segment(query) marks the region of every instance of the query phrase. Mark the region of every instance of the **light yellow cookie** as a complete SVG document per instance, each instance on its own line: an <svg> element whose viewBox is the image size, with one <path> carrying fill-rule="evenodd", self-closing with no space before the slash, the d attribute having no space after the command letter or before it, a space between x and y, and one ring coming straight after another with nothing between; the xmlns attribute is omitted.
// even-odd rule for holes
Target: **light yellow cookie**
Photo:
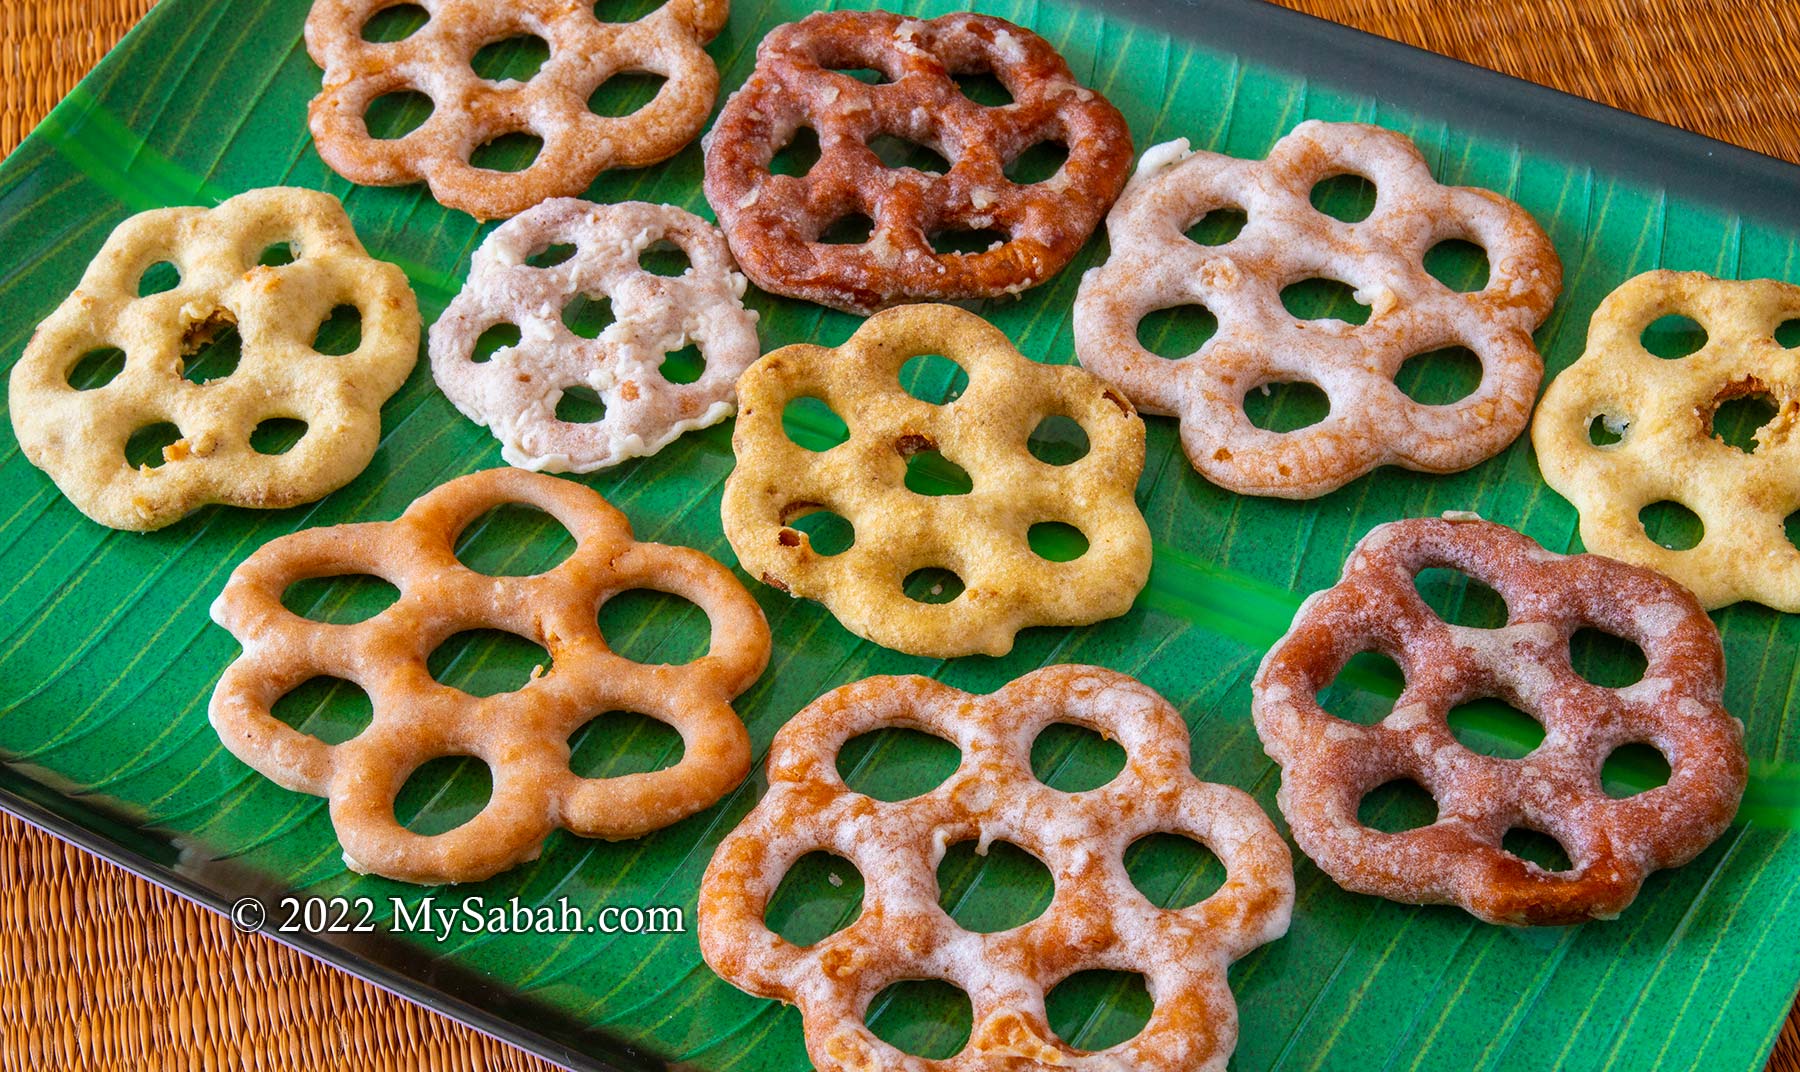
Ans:
<svg viewBox="0 0 1800 1072"><path fill-rule="evenodd" d="M1551 383L1533 421L1532 438L1544 480L1581 511L1580 533L1587 550L1659 571L1688 587L1708 609L1747 599L1787 612L1800 612L1800 553L1784 533L1784 519L1800 507L1800 443L1794 435L1800 412L1800 353L1775 341L1774 332L1783 322L1800 317L1800 287L1772 280L1730 281L1698 273L1657 270L1638 275L1607 296L1593 315L1585 354ZM1676 501L1698 515L1705 533L1694 547L1677 551L1651 541L1639 517L1645 506ZM1713 420L1722 404L1748 395L1765 397L1775 413L1757 432L1751 453L1728 444L1714 432ZM1641 342L1645 328L1670 313L1691 317L1707 334L1703 348L1673 361L1651 354Z"/></svg>
<svg viewBox="0 0 1800 1072"><path fill-rule="evenodd" d="M75 290L39 328L10 376L10 411L15 433L25 453L85 515L112 528L145 531L165 527L208 502L271 509L314 500L346 484L366 466L379 443L379 407L401 386L417 357L421 324L417 304L401 269L367 256L336 197L309 190L274 188L243 193L210 210L190 207L155 210L128 219L113 232ZM242 339L241 358L229 373L200 384L183 377L187 359L233 325ZM319 328L345 306L360 314L360 341L350 353L324 354L314 349ZM69 379L86 358L110 347L124 352L122 368L107 383L78 390ZM163 423L176 428L158 459L132 468L124 450L134 433ZM304 433L284 453L261 453L252 442L258 426L273 419L305 423ZM174 289L141 296L143 276L166 261L180 274ZM266 250L285 244L294 259L277 267L259 263Z"/></svg>
<svg viewBox="0 0 1800 1072"><path fill-rule="evenodd" d="M838 349L803 344L785 347L758 360L738 382L740 410L733 441L738 463L726 485L722 509L725 533L748 573L791 594L820 600L853 633L895 650L937 658L1009 652L1019 629L1030 626L1086 624L1124 614L1147 579L1152 541L1133 494L1144 462L1144 425L1128 401L1104 382L1077 367L1039 364L1020 355L1001 332L973 314L947 305L912 305L879 312ZM908 395L897 378L905 361L926 354L942 355L965 369L970 384L958 399L937 406ZM784 408L806 395L821 400L848 423L849 440L821 453L795 443L783 429ZM1061 466L1032 455L1027 442L1041 423L1055 416L1077 422L1089 443L1086 454ZM972 485L962 494L922 494L907 486L910 458L931 451L965 471ZM821 510L837 513L854 528L854 543L838 554L823 555L793 521ZM1086 551L1069 561L1051 561L1032 551L1029 529L1043 522L1073 526L1087 542ZM908 577L930 567L953 572L964 589L942 602L915 601L904 591Z"/></svg>

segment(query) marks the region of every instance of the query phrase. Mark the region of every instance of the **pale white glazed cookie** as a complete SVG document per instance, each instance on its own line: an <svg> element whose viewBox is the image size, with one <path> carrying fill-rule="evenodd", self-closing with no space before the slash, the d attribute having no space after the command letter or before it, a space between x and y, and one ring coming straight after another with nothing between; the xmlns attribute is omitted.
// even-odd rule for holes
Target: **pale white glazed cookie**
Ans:
<svg viewBox="0 0 1800 1072"><path fill-rule="evenodd" d="M1184 139L1150 148L1108 218L1110 259L1084 276L1074 309L1074 334L1080 363L1118 386L1144 412L1180 416L1183 446L1195 468L1210 481L1239 493L1292 498L1316 498L1385 463L1438 474L1465 469L1501 451L1524 430L1543 368L1530 333L1546 318L1561 287L1561 265L1548 238L1523 208L1489 190L1439 185L1411 140L1377 126L1308 120L1278 142L1263 161L1190 151ZM1423 405L1404 394L1393 378L1409 358L1453 346L1465 347L1481 360L1481 381L1469 395L1447 405ZM1311 382L1327 396L1331 411L1316 424L1286 433L1259 428L1247 417L1242 400L1259 386ZM1203 305L1217 320L1217 332L1196 352L1173 361L1143 348L1137 337L1138 322L1153 311L1191 304ZM1366 323L1298 319L1283 306L1281 291L1313 277L1346 283L1370 310ZM1445 240L1464 240L1484 248L1490 267L1488 283L1473 293L1457 293L1426 272L1425 253ZM1315 208L1309 196L1316 183L1345 173L1363 176L1377 187L1373 211L1358 223L1343 222ZM1214 210L1238 210L1246 217L1241 232L1224 244L1203 247L1182 232Z"/></svg>
<svg viewBox="0 0 1800 1072"><path fill-rule="evenodd" d="M633 202L605 206L567 197L540 204L497 228L476 252L465 288L429 331L433 377L461 412L493 431L509 464L531 470L585 473L654 453L686 431L715 424L733 413L737 377L759 356L755 314L741 303L747 282L735 269L721 234L702 219L672 206ZM564 308L579 296L609 300L614 321L592 340L575 334L563 321ZM556 410L566 389L591 387L606 409L597 421L575 423L559 419ZM660 371L664 357L693 343L705 361L704 372L692 383L673 383ZM666 240L691 262L682 276L664 277L641 268L640 258L651 246ZM481 360L476 343L489 328L516 325L520 340ZM559 246L574 247L566 261L536 268L526 261Z"/></svg>

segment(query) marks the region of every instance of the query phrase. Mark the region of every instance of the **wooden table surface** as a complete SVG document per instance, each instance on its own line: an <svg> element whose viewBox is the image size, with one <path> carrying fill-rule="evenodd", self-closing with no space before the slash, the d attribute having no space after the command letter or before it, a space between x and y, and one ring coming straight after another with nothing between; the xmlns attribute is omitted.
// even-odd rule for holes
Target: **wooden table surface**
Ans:
<svg viewBox="0 0 1800 1072"><path fill-rule="evenodd" d="M4 816L0 816L0 1069L177 1067L501 1070L547 1070L551 1066L260 937L238 936L225 920ZM1460 0L1280 0L1284 4L1800 163L1800 5L1788 0L1518 0L1486 4ZM0 148L6 153L155 0L6 0L0 9ZM1773 1072L1800 1072L1800 1020L1790 1017L1770 1067Z"/></svg>

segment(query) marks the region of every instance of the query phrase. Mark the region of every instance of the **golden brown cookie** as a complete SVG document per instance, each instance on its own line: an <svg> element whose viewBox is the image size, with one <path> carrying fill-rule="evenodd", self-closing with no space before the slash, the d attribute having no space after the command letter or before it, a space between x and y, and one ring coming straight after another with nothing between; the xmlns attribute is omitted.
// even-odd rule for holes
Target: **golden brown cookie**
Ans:
<svg viewBox="0 0 1800 1072"><path fill-rule="evenodd" d="M771 640L759 607L726 568L696 550L635 541L626 518L587 487L552 477L503 467L455 479L414 502L398 520L312 529L273 540L237 567L211 612L244 646L215 689L209 716L222 741L235 755L287 789L326 797L349 868L415 883L477 881L537 856L545 837L556 828L611 840L639 837L708 807L740 783L750 765L749 737L731 705L767 664ZM693 601L708 615L712 639L709 653L686 665L645 665L614 654L597 627L596 612L608 599L632 588L665 591ZM554 516L578 542L568 558L548 572L526 577L487 577L460 564L453 549L460 531L490 508L506 503L528 503ZM640 712L675 727L685 743L681 761L666 769L603 779L580 778L569 769L569 736L597 715L620 710ZM550 654L550 665L516 691L480 698L436 682L426 664L429 654L455 633L484 628L507 631L535 642ZM493 790L485 808L465 824L433 837L412 833L394 819L394 798L413 771L436 757L471 754L489 765ZM270 713L275 701L318 675L345 679L372 699L373 721L353 738L333 746L289 727ZM356 625L327 624L302 618L282 606L282 593L296 580L349 574L377 575L400 589L397 602Z"/></svg>
<svg viewBox="0 0 1800 1072"><path fill-rule="evenodd" d="M1125 614L1148 577L1151 536L1133 497L1144 458L1144 427L1129 403L1101 380L1075 367L1038 364L1018 354L1003 334L975 315L947 305L894 307L871 318L838 349L801 344L778 349L753 365L738 383L740 411L733 439L738 464L726 484L722 508L725 532L745 571L797 597L818 599L856 635L907 653L937 657L1006 653L1024 626L1085 624ZM941 354L965 369L970 384L959 398L938 406L911 397L897 378L908 358ZM794 442L784 428L784 409L805 397L821 400L848 423L849 440L820 453ZM1034 430L1049 418L1073 419L1090 445L1085 455L1065 465L1038 459L1027 447ZM838 514L855 530L851 547L828 555L792 523L819 510ZM909 487L909 463L919 456L965 470L971 487L926 495ZM1049 561L1027 541L1033 525L1070 525L1086 542L1086 551L1069 561ZM909 576L931 568L949 571L964 588L944 602L916 600L904 591Z"/></svg>
<svg viewBox="0 0 1800 1072"><path fill-rule="evenodd" d="M1287 932L1294 894L1291 858L1273 825L1246 792L1196 779L1189 766L1188 733L1180 715L1154 691L1124 675L1097 667L1066 665L1036 670L990 695L972 695L922 677L874 677L826 693L777 733L770 752L768 794L716 851L700 887L698 940L707 963L734 986L800 1006L808 1055L821 1072L1069 1067L1144 1072L1222 1071L1237 1041L1236 1006L1225 976L1228 964ZM983 934L963 930L939 907L935 871L952 843L1010 841L1041 859L1055 880L1055 897L1043 915L1013 929ZM1046 990L1088 968L1142 972L1156 1007L1136 1037L1094 1055L1077 1050L1051 1032L1043 1007ZM900 726L943 737L960 747L962 764L942 785L912 799L887 803L849 790L836 771L837 751L854 735ZM973 1031L965 1050L944 1062L910 1057L875 1036L863 1021L870 1000L892 982L941 977L969 994ZM866 882L859 919L811 946L798 947L768 930L763 914L782 877L798 858L821 849L852 861ZM1121 857L1133 841L1161 831L1204 842L1227 869L1225 884L1208 898L1176 911L1155 907L1131 884ZM1029 752L1036 734L1055 721L1078 724L1119 742L1127 755L1126 768L1108 784L1079 794L1053 790L1033 777Z"/></svg>
<svg viewBox="0 0 1800 1072"><path fill-rule="evenodd" d="M241 194L212 209L174 208L139 213L115 229L75 290L41 325L11 374L9 406L15 434L26 454L86 516L112 528L145 531L165 527L208 502L273 509L312 501L344 485L366 467L380 439L380 406L399 388L416 360L421 327L417 304L401 269L367 256L336 197L307 189L271 188ZM236 367L202 383L184 377L187 359L228 329L242 340ZM348 310L360 318L360 341L346 353L320 353L317 335L327 320ZM172 424L160 457L132 468L125 450L134 433ZM267 422L303 422L304 432L285 452L269 453L257 430ZM78 372L110 348L123 352L123 365L109 381L96 385ZM147 294L145 280L158 265L174 266L180 277L173 289ZM286 247L291 263L263 265L264 251Z"/></svg>
<svg viewBox="0 0 1800 1072"><path fill-rule="evenodd" d="M652 165L674 155L700 132L718 91L718 72L703 47L727 22L728 0L671 0L633 23L599 22L591 4L559 0L417 0L431 15L423 26L400 41L374 42L363 37L365 23L397 0L316 0L304 28L308 52L324 71L322 90L309 107L309 125L324 162L350 181L368 185L397 185L424 180L440 203L483 219L509 217L552 197L580 195L603 169ZM489 81L476 74L470 63L483 46L522 35L535 35L548 45L548 58L528 80ZM590 111L587 100L607 79L626 72L652 72L666 79L654 99L628 116L608 117ZM420 92L432 103L429 119L399 138L372 138L364 117L371 103L386 94ZM471 164L471 154L494 139L513 134L531 135L543 143L528 167L514 173Z"/></svg>

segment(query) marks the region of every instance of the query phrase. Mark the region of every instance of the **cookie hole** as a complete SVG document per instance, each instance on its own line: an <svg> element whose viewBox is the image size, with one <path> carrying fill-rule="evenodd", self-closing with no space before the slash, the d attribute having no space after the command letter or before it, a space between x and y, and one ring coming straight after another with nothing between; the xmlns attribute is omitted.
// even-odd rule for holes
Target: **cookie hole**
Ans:
<svg viewBox="0 0 1800 1072"><path fill-rule="evenodd" d="M363 318L359 308L351 304L340 304L332 309L325 320L321 322L315 331L311 346L314 351L322 355L341 356L355 352L361 346Z"/></svg>
<svg viewBox="0 0 1800 1072"><path fill-rule="evenodd" d="M1004 245L1009 239L1009 235L1001 230L990 228L978 229L950 229L931 233L930 242L933 252L939 255L971 256L990 252Z"/></svg>
<svg viewBox="0 0 1800 1072"><path fill-rule="evenodd" d="M1777 326L1772 333L1773 339L1781 346L1785 348L1793 348L1800 347L1800 318L1785 320Z"/></svg>
<svg viewBox="0 0 1800 1072"><path fill-rule="evenodd" d="M1672 774L1671 766L1662 752L1648 742L1632 742L1621 745L1610 753L1601 766L1600 773L1602 788L1608 797L1615 799L1625 799L1667 784Z"/></svg>
<svg viewBox="0 0 1800 1072"><path fill-rule="evenodd" d="M1132 884L1152 905L1165 910L1180 910L1201 902L1221 888L1228 877L1224 865L1206 845L1188 836L1170 832L1154 832L1134 841L1123 853L1123 864Z"/></svg>
<svg viewBox="0 0 1800 1072"><path fill-rule="evenodd" d="M572 424L591 424L605 419L606 409L604 402L594 389L585 385L571 385L563 389L559 395L554 412L557 420Z"/></svg>
<svg viewBox="0 0 1800 1072"><path fill-rule="evenodd" d="M1565 873L1573 869L1573 865L1567 852L1561 843L1553 836L1525 826L1518 826L1508 830L1502 839L1501 846L1502 850L1549 873Z"/></svg>
<svg viewBox="0 0 1800 1072"><path fill-rule="evenodd" d="M1778 403L1769 392L1755 391L1727 399L1717 405L1710 422L1712 435L1728 446L1747 454L1753 454L1760 444L1759 432L1774 419L1779 411Z"/></svg>
<svg viewBox="0 0 1800 1072"><path fill-rule="evenodd" d="M848 520L839 514L826 509L812 509L787 521L779 538L784 544L788 542L785 534L789 531L806 534L811 551L823 557L835 556L851 548L855 541L854 528ZM790 546L799 544L796 539Z"/></svg>
<svg viewBox="0 0 1800 1072"><path fill-rule="evenodd" d="M183 439L177 426L169 422L159 422L138 429L127 440L123 450L127 465L133 469L157 469L171 459L167 452Z"/></svg>
<svg viewBox="0 0 1800 1072"><path fill-rule="evenodd" d="M1312 187L1309 197L1314 207L1323 214L1346 223L1360 222L1371 215L1376 205L1378 192L1374 183L1365 177L1354 173L1342 173L1322 179Z"/></svg>
<svg viewBox="0 0 1800 1072"><path fill-rule="evenodd" d="M892 169L908 168L924 173L941 175L950 170L951 164L943 155L930 147L895 135L881 134L869 139L867 146L885 167Z"/></svg>
<svg viewBox="0 0 1800 1072"><path fill-rule="evenodd" d="M549 268L566 262L575 254L576 248L573 244L559 243L542 246L525 259L525 264L537 268Z"/></svg>
<svg viewBox="0 0 1800 1072"><path fill-rule="evenodd" d="M492 773L480 758L464 755L437 757L416 768L401 787L393 806L395 821L417 836L435 836L455 829L475 818L486 806L492 794Z"/></svg>
<svg viewBox="0 0 1800 1072"><path fill-rule="evenodd" d="M347 625L363 622L383 612L401 597L398 588L382 577L366 574L344 574L295 580L281 594L282 605L290 612L311 621L337 625Z"/></svg>
<svg viewBox="0 0 1800 1072"><path fill-rule="evenodd" d="M434 103L430 97L416 90L400 90L376 97L367 105L364 115L365 128L370 137L379 140L393 140L402 138L416 130L428 120L434 111Z"/></svg>
<svg viewBox="0 0 1800 1072"><path fill-rule="evenodd" d="M1669 314L1659 318L1645 327L1640 337L1641 346L1653 356L1672 360L1686 357L1702 349L1706 344L1709 335L1694 318L1678 314Z"/></svg>
<svg viewBox="0 0 1800 1072"><path fill-rule="evenodd" d="M930 404L943 405L956 401L968 387L970 381L967 372L959 364L943 356L932 354L922 354L909 359L899 368L898 379L901 386L911 397Z"/></svg>
<svg viewBox="0 0 1800 1072"><path fill-rule="evenodd" d="M913 601L928 604L944 604L952 602L964 592L965 586L960 576L950 570L936 567L927 567L912 572L904 579L902 587L905 595Z"/></svg>
<svg viewBox="0 0 1800 1072"><path fill-rule="evenodd" d="M1639 512L1639 521L1647 537L1664 548L1677 551L1690 549L1698 545L1704 537L1704 523L1689 507L1672 500L1662 500L1645 505Z"/></svg>
<svg viewBox="0 0 1800 1072"><path fill-rule="evenodd" d="M501 350L519 345L521 338L521 331L516 325L504 322L492 326L483 331L477 339L471 355L471 361L480 364L488 362Z"/></svg>
<svg viewBox="0 0 1800 1072"><path fill-rule="evenodd" d="M591 93L587 101L588 110L593 114L604 117L625 117L636 113L651 103L661 91L667 80L663 75L647 71L622 71L605 80Z"/></svg>
<svg viewBox="0 0 1800 1072"><path fill-rule="evenodd" d="M161 261L153 264L140 275L137 290L139 297L147 297L172 290L180 284L182 276L178 267L172 261Z"/></svg>
<svg viewBox="0 0 1800 1072"><path fill-rule="evenodd" d="M290 242L279 242L267 246L259 256L257 263L261 266L272 267L281 267L292 263L297 260L299 255L294 244Z"/></svg>
<svg viewBox="0 0 1800 1072"><path fill-rule="evenodd" d="M848 441L849 431L845 422L826 402L814 396L806 395L790 400L784 407L782 413L782 429L791 442L811 452L821 453Z"/></svg>
<svg viewBox="0 0 1800 1072"><path fill-rule="evenodd" d="M249 444L257 454L273 456L284 454L293 449L306 434L308 427L305 421L296 418L274 417L259 422L249 435Z"/></svg>
<svg viewBox="0 0 1800 1072"><path fill-rule="evenodd" d="M1366 324L1372 310L1356 298L1354 287L1340 280L1323 277L1313 277L1296 282L1284 287L1280 294L1282 304L1290 314L1300 321L1339 321L1353 325Z"/></svg>
<svg viewBox="0 0 1800 1072"><path fill-rule="evenodd" d="M1438 820L1439 809L1434 797L1414 779L1402 778L1386 782L1364 794L1357 807L1357 820L1364 827L1378 832L1396 834L1432 825Z"/></svg>
<svg viewBox="0 0 1800 1072"><path fill-rule="evenodd" d="M636 21L662 6L667 0L597 0L592 7L594 18L603 24L625 24Z"/></svg>
<svg viewBox="0 0 1800 1072"><path fill-rule="evenodd" d="M536 75L549 58L549 45L544 39L532 34L523 34L486 43L472 57L470 64L477 76L491 82L499 82L510 79L521 82L528 81Z"/></svg>
<svg viewBox="0 0 1800 1072"><path fill-rule="evenodd" d="M1329 398L1317 385L1303 381L1268 382L1246 393L1243 404L1246 417L1254 427L1280 434L1296 431L1322 422L1330 413Z"/></svg>
<svg viewBox="0 0 1800 1072"><path fill-rule="evenodd" d="M1224 206L1210 210L1189 225L1183 232L1186 238L1202 246L1216 246L1223 245L1237 238L1248 222L1247 213L1239 206Z"/></svg>
<svg viewBox="0 0 1800 1072"><path fill-rule="evenodd" d="M1483 373L1482 362L1471 349L1458 345L1413 355L1404 362L1395 377L1395 383L1407 397L1422 405L1449 405L1467 397L1479 387Z"/></svg>
<svg viewBox="0 0 1800 1072"><path fill-rule="evenodd" d="M1505 600L1487 584L1461 571L1448 568L1427 568L1414 575L1414 586L1420 597L1437 616L1448 624L1473 628L1494 629L1504 626L1510 618Z"/></svg>
<svg viewBox="0 0 1800 1072"><path fill-rule="evenodd" d="M454 555L464 567L487 576L531 576L551 570L562 563L575 549L576 541L560 521L546 511L526 503L508 502L496 505L474 518L458 533L453 545Z"/></svg>
<svg viewBox="0 0 1800 1072"><path fill-rule="evenodd" d="M580 778L603 779L662 770L678 765L685 753L685 746L679 731L663 721L637 712L615 710L603 713L585 722L568 737L570 771Z"/></svg>
<svg viewBox="0 0 1800 1072"><path fill-rule="evenodd" d="M1500 759L1515 760L1524 758L1536 750L1546 736L1546 729L1537 719L1497 698L1487 697L1453 706L1445 717L1452 736L1469 751Z"/></svg>
<svg viewBox="0 0 1800 1072"><path fill-rule="evenodd" d="M845 785L853 791L884 802L899 802L929 793L945 782L961 764L961 753L956 745L934 734L909 728L890 726L857 735L842 745L836 760L836 768Z"/></svg>
<svg viewBox="0 0 1800 1072"><path fill-rule="evenodd" d="M1090 441L1082 426L1072 418L1061 414L1052 414L1042 419L1029 436L1027 446L1029 453L1038 460L1050 465L1061 466L1072 464L1087 455L1090 449Z"/></svg>
<svg viewBox="0 0 1800 1072"><path fill-rule="evenodd" d="M951 76L961 94L972 102L985 107L1003 107L1014 103L1015 97L1002 81L991 72L954 73Z"/></svg>
<svg viewBox="0 0 1800 1072"><path fill-rule="evenodd" d="M1485 249L1477 244L1461 239L1448 239L1433 246L1424 254L1423 263L1426 272L1450 290L1461 293L1477 292L1486 288L1490 278L1490 263Z"/></svg>
<svg viewBox="0 0 1800 1072"><path fill-rule="evenodd" d="M508 631L488 628L460 631L446 639L428 656L427 667L432 678L443 685L475 697L485 697L518 691L552 669L549 653L536 642Z"/></svg>
<svg viewBox="0 0 1800 1072"><path fill-rule="evenodd" d="M777 149L771 158L769 169L771 175L806 176L822 155L817 131L809 126L802 125L797 127L786 143Z"/></svg>
<svg viewBox="0 0 1800 1072"><path fill-rule="evenodd" d="M1315 701L1323 711L1340 720L1366 726L1377 724L1391 713L1405 682L1403 671L1393 659L1377 651L1364 651L1347 660L1330 684L1316 692Z"/></svg>
<svg viewBox="0 0 1800 1072"><path fill-rule="evenodd" d="M1596 628L1581 628L1573 633L1569 642L1570 665L1580 677L1595 685L1608 688L1623 688L1641 680L1647 669L1647 656L1639 645L1630 640Z"/></svg>
<svg viewBox="0 0 1800 1072"><path fill-rule="evenodd" d="M809 947L853 924L861 915L864 893L864 878L853 863L841 856L821 849L799 857L787 870L765 907L763 921L770 931L796 946Z"/></svg>
<svg viewBox="0 0 1800 1072"><path fill-rule="evenodd" d="M1071 1047L1087 1052L1103 1051L1127 1042L1141 1033L1155 1008L1144 977L1141 973L1099 969L1075 972L1053 987L1045 994L1045 1013L1051 1032Z"/></svg>
<svg viewBox="0 0 1800 1072"><path fill-rule="evenodd" d="M977 933L992 933L1015 929L1042 915L1054 895L1054 883L1048 868L1033 854L1010 841L994 839L982 850L980 842L971 839L954 844L947 849L936 871L939 890L938 904L949 917L965 930Z"/></svg>
<svg viewBox="0 0 1800 1072"><path fill-rule="evenodd" d="M674 243L666 240L660 240L652 243L639 253L638 262L640 269L651 274L666 277L680 277L691 268L691 261L686 252Z"/></svg>
<svg viewBox="0 0 1800 1072"><path fill-rule="evenodd" d="M543 148L543 140L536 135L524 132L510 132L493 138L479 146L470 154L469 165L474 168L504 173L513 173L525 170L531 166Z"/></svg>
<svg viewBox="0 0 1800 1072"><path fill-rule="evenodd" d="M821 232L817 240L820 244L843 245L866 244L873 235L874 221L866 214L854 213L840 218L833 222Z"/></svg>
<svg viewBox="0 0 1800 1072"><path fill-rule="evenodd" d="M907 459L904 483L906 488L916 494L931 496L965 495L973 491L972 479L964 469L934 449L912 453Z"/></svg>
<svg viewBox="0 0 1800 1072"><path fill-rule="evenodd" d="M370 16L361 29L361 35L364 40L373 43L384 43L402 40L414 34L429 21L429 12L419 4L401 3L381 9Z"/></svg>
<svg viewBox="0 0 1800 1072"><path fill-rule="evenodd" d="M659 373L664 380L672 384L681 385L694 383L704 375L706 368L706 360L696 344L691 344L665 354L659 366Z"/></svg>
<svg viewBox="0 0 1800 1072"><path fill-rule="evenodd" d="M942 979L907 979L891 984L876 995L865 1014L865 1024L876 1037L902 1052L928 1060L946 1060L962 1052L971 1036L973 1018L972 1005L966 991Z"/></svg>
<svg viewBox="0 0 1800 1072"><path fill-rule="evenodd" d="M125 362L125 354L121 349L114 347L102 347L85 352L67 374L66 381L71 388L82 391L98 389L109 383L122 372Z"/></svg>
<svg viewBox="0 0 1800 1072"><path fill-rule="evenodd" d="M1047 726L1034 738L1030 753L1031 768L1035 777L1046 786L1065 793L1079 793L1099 788L1111 782L1125 766L1127 757L1122 746L1091 729L1074 723L1058 722Z"/></svg>
<svg viewBox="0 0 1800 1072"><path fill-rule="evenodd" d="M294 730L330 745L342 743L355 737L373 721L373 704L365 691L351 681L331 676L316 676L301 683L278 699L270 708L271 715Z"/></svg>
<svg viewBox="0 0 1800 1072"><path fill-rule="evenodd" d="M870 68L828 68L836 73L868 85L878 85L889 84L893 81L882 71Z"/></svg>
<svg viewBox="0 0 1800 1072"><path fill-rule="evenodd" d="M190 330L188 339L184 340L184 355L181 359L184 378L198 386L224 379L237 370L242 358L242 340L236 326L228 320L219 319L215 317L196 325Z"/></svg>
<svg viewBox="0 0 1800 1072"><path fill-rule="evenodd" d="M567 329L579 338L596 339L615 319L610 298L605 296L593 297L585 293L578 293L567 302L562 310L561 319Z"/></svg>
<svg viewBox="0 0 1800 1072"><path fill-rule="evenodd" d="M1800 510L1788 515L1783 521L1784 533L1789 543L1800 549Z"/></svg>
<svg viewBox="0 0 1800 1072"><path fill-rule="evenodd" d="M1068 145L1060 140L1051 139L1037 142L1015 157L1003 172L1007 179L1017 185L1031 185L1049 180L1061 171L1070 156Z"/></svg>
<svg viewBox="0 0 1800 1072"><path fill-rule="evenodd" d="M649 589L631 589L610 597L598 608L596 619L603 640L613 653L632 662L648 665L680 665L695 661L708 653L711 641L711 621L698 605L681 596Z"/></svg>
<svg viewBox="0 0 1800 1072"><path fill-rule="evenodd" d="M1138 320L1136 334L1139 344L1148 352L1173 360L1193 356L1216 334L1219 326L1216 316L1202 304L1184 304L1151 311Z"/></svg>
<svg viewBox="0 0 1800 1072"><path fill-rule="evenodd" d="M1077 527L1063 522L1041 522L1030 526L1027 533L1028 545L1035 554L1048 561L1057 562L1075 561L1085 555L1091 543Z"/></svg>
<svg viewBox="0 0 1800 1072"><path fill-rule="evenodd" d="M1610 447L1622 441L1628 432L1631 421L1630 417L1601 414L1593 417L1588 426L1588 436L1590 443L1596 447Z"/></svg>

